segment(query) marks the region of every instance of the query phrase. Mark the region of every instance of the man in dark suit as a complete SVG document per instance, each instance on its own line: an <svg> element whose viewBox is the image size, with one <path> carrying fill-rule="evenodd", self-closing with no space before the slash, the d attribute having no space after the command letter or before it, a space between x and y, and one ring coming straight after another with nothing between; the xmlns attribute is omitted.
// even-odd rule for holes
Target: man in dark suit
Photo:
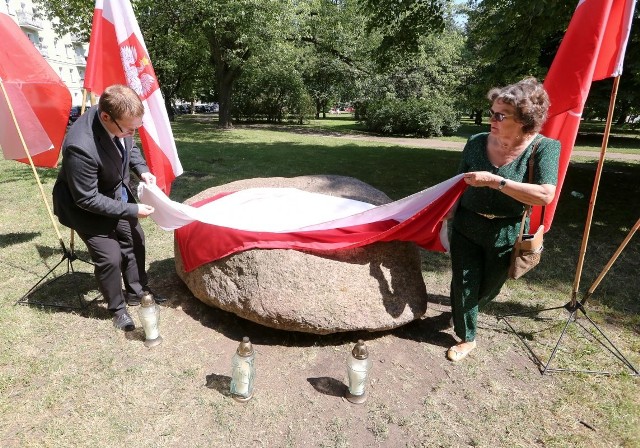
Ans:
<svg viewBox="0 0 640 448"><path fill-rule="evenodd" d="M144 263L144 234L137 218L146 218L154 211L152 206L136 203L130 188L130 170L146 183L155 184L155 177L149 170L132 137L141 124L145 108L136 92L124 85L113 85L106 88L100 98L97 106L93 106L72 125L65 138L62 149L63 159L53 191L54 212L62 224L76 231L87 247L93 263L100 290L108 303L108 308L113 314L113 323L116 328L126 331L132 331L136 326L127 311L125 300L132 306L140 303L140 296L149 291ZM125 291L121 290L124 278Z"/></svg>

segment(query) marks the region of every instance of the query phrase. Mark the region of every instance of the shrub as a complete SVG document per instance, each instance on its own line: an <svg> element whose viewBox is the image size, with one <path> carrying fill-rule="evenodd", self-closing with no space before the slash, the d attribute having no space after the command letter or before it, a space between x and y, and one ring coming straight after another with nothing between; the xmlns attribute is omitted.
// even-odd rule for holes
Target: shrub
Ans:
<svg viewBox="0 0 640 448"><path fill-rule="evenodd" d="M459 115L447 101L443 101L439 98L435 98L401 100L395 99L388 99L369 101L361 108L361 112L367 111L359 115L363 121L367 130L373 132L388 135L414 135L424 137L451 135L459 128Z"/></svg>
<svg viewBox="0 0 640 448"><path fill-rule="evenodd" d="M247 69L236 85L233 100L233 114L236 120L254 121L260 119L265 119L270 122L281 122L286 120L301 123L306 119L312 117L315 112L312 101L306 90L300 74L296 70L275 61L255 69Z"/></svg>

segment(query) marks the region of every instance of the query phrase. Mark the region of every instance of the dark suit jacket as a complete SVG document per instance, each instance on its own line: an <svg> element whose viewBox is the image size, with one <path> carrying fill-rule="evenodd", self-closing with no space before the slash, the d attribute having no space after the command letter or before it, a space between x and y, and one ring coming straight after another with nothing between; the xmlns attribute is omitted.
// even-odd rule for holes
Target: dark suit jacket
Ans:
<svg viewBox="0 0 640 448"><path fill-rule="evenodd" d="M97 105L92 107L73 124L66 135L62 148L63 159L53 191L54 212L62 224L81 233L93 235L107 234L114 230L120 218L137 218L137 207L129 186L131 168L138 176L149 170L139 150L130 136L124 139L126 154L125 169L118 149L99 119ZM127 188L128 202L121 202L121 184Z"/></svg>

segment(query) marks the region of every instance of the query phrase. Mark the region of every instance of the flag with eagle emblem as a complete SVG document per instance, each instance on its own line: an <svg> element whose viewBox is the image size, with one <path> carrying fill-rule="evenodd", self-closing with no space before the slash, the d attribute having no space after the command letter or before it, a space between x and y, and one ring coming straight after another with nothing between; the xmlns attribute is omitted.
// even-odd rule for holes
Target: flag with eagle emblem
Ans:
<svg viewBox="0 0 640 448"><path fill-rule="evenodd" d="M157 184L165 193L169 194L172 181L183 172L178 156L176 147L162 94L131 4L129 0L96 0L84 84L84 88L98 96L111 84L125 84L137 92L146 108L139 134L146 161L152 173L156 176Z"/></svg>

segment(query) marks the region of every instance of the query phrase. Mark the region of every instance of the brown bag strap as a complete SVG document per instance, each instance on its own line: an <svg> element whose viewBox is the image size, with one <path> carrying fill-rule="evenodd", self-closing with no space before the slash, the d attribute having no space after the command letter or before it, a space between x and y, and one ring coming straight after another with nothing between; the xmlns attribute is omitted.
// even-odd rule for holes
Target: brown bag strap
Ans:
<svg viewBox="0 0 640 448"><path fill-rule="evenodd" d="M535 143L532 151L528 160L528 170L529 174L528 179L528 183L533 183L533 171L535 162L534 157L541 142L544 137L545 136L539 135ZM524 231L524 226L527 216L531 214L532 206L528 205L524 210L519 233L518 240L521 242ZM545 206L542 207L541 223L544 219Z"/></svg>

